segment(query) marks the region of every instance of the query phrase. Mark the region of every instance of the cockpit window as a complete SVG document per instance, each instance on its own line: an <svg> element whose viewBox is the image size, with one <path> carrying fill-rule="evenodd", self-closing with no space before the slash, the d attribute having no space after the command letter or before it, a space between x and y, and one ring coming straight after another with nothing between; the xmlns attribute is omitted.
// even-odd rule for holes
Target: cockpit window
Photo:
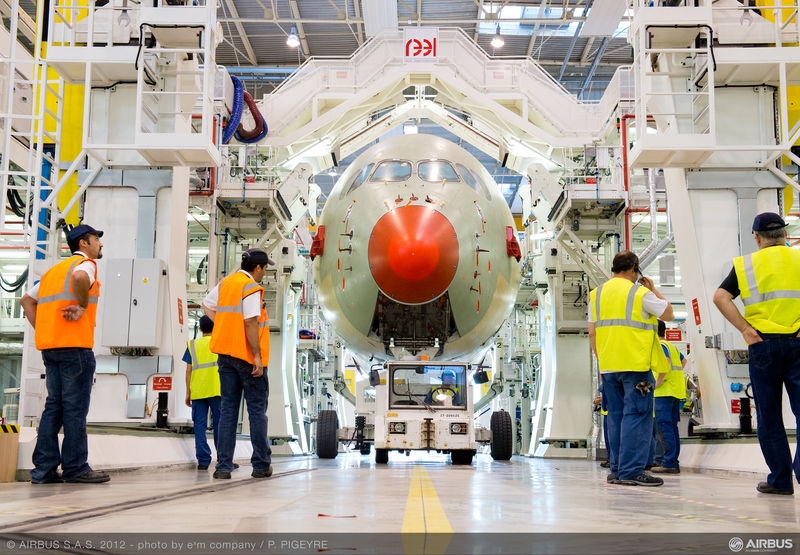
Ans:
<svg viewBox="0 0 800 555"><path fill-rule="evenodd" d="M364 183L367 177L374 166L374 164L367 164L362 170L362 171L355 175L350 185L346 190L346 194L348 194L356 189Z"/></svg>
<svg viewBox="0 0 800 555"><path fill-rule="evenodd" d="M491 200L491 196L490 192L487 188L485 183L481 180L480 176L476 175L473 171L461 164L457 164L457 169L466 183L474 190L478 193L482 194L489 200Z"/></svg>
<svg viewBox="0 0 800 555"><path fill-rule="evenodd" d="M460 181L459 177L452 165L448 162L443 160L433 160L429 161L422 161L418 163L418 174L421 180L432 182L440 182L445 180L450 181Z"/></svg>
<svg viewBox="0 0 800 555"><path fill-rule="evenodd" d="M464 181L469 187L478 192L478 181L473 173L467 168L461 164L457 164L458 170L462 177Z"/></svg>
<svg viewBox="0 0 800 555"><path fill-rule="evenodd" d="M390 181L388 182L403 181L409 179L411 175L412 167L411 163L407 161L392 160L390 161L383 161L379 163L375 171L370 178L370 182L377 182Z"/></svg>

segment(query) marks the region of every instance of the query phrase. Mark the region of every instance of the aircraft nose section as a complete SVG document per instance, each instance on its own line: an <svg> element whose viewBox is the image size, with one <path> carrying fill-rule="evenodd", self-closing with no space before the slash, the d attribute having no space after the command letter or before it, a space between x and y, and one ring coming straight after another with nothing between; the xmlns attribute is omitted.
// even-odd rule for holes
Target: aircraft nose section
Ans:
<svg viewBox="0 0 800 555"><path fill-rule="evenodd" d="M398 302L408 304L421 304L441 296L448 288L456 272L458 263L458 242L455 230L449 220L441 213L424 206L403 206L385 214L376 222L369 240L368 259L371 272L376 283L384 294Z"/></svg>

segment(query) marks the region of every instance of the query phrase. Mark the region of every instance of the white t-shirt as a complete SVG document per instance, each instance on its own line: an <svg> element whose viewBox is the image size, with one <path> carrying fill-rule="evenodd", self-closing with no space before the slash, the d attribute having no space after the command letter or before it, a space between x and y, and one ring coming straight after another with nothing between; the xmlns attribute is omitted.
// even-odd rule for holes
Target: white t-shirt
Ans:
<svg viewBox="0 0 800 555"><path fill-rule="evenodd" d="M245 320L253 317L259 317L261 309L261 295L251 294L246 297L243 301L243 316ZM211 310L216 311L218 305L219 291L219 283L207 294L202 303L203 305ZM252 275L245 271L240 269L238 271L246 275L252 279Z"/></svg>
<svg viewBox="0 0 800 555"><path fill-rule="evenodd" d="M642 319L647 320L651 315L655 315L658 319L664 312L668 305L668 301L658 297L650 290L642 299L643 312L642 313ZM591 307L589 307L588 316L588 322L594 322L592 315Z"/></svg>
<svg viewBox="0 0 800 555"><path fill-rule="evenodd" d="M93 285L96 279L96 267L95 263L91 262L86 254L80 251L76 251L73 255L79 255L84 256L87 260L79 264L73 269L73 273L80 270L86 273L89 278L90 287ZM37 283L27 290L26 294L33 299L38 301L38 297L39 283Z"/></svg>

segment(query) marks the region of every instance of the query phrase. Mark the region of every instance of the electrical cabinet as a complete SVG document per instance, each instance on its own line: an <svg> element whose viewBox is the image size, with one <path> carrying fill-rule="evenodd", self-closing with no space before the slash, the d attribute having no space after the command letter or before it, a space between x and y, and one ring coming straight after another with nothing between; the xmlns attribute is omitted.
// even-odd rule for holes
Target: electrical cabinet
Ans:
<svg viewBox="0 0 800 555"><path fill-rule="evenodd" d="M102 345L110 347L157 347L160 342L163 317L160 310L168 305L162 297L166 290L166 271L163 262L158 259L109 259L106 265L106 276L101 291L104 312L102 334Z"/></svg>

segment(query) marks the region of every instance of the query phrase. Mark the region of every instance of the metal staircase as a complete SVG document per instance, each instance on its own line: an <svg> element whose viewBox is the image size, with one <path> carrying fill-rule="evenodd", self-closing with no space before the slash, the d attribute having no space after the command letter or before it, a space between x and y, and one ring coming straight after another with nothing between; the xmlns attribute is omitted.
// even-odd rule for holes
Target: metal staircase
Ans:
<svg viewBox="0 0 800 555"><path fill-rule="evenodd" d="M405 91L412 87L433 89L439 106L457 107L469 114L469 121L453 117L447 126L465 138L499 150L517 147L531 156L549 157L553 149L579 147L596 141L617 103L621 84L618 79L599 103L581 102L569 93L535 62L528 58L516 59L490 57L460 29L440 28L437 62L404 62L403 35L401 31L385 32L374 37L348 59L311 58L272 93L263 98L260 109L275 132L260 143L283 152L276 154L277 162L289 159L326 141L344 157L358 149L371 135L386 132L386 112L406 103ZM528 162L511 153L520 159L518 170L523 171Z"/></svg>

